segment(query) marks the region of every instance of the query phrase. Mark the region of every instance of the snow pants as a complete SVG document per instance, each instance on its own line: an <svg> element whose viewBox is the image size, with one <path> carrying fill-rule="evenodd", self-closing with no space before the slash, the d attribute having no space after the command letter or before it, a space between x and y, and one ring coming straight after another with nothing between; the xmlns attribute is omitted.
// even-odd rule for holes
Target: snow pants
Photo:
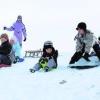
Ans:
<svg viewBox="0 0 100 100"><path fill-rule="evenodd" d="M94 51L95 51L96 55L100 61L100 49L99 44L95 44L93 47Z"/></svg>
<svg viewBox="0 0 100 100"><path fill-rule="evenodd" d="M55 59L50 59L47 64L47 67L51 69L55 67L56 65L55 61L53 60ZM32 68L36 71L37 71L41 69L41 67L39 63L38 63Z"/></svg>
<svg viewBox="0 0 100 100"><path fill-rule="evenodd" d="M12 63L10 57L9 56L3 55L0 54L0 64L12 65L10 64Z"/></svg>

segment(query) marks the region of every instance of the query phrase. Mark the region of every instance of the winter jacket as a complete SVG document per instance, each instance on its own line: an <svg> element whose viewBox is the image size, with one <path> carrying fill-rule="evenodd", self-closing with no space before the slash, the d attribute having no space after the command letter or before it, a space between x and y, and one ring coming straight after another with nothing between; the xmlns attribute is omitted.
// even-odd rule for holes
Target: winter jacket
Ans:
<svg viewBox="0 0 100 100"><path fill-rule="evenodd" d="M26 37L26 30L25 25L21 22L16 21L10 28L7 28L8 31L14 31L14 34L19 43L22 44L22 40L23 36Z"/></svg>
<svg viewBox="0 0 100 100"><path fill-rule="evenodd" d="M11 44L7 41L3 43L2 43L0 47L0 54L5 55L11 54L10 53L12 49L12 48Z"/></svg>
<svg viewBox="0 0 100 100"><path fill-rule="evenodd" d="M0 47L0 64L4 64L11 65L10 53L11 53L12 48L11 44L7 41L3 43L2 43Z"/></svg>
<svg viewBox="0 0 100 100"><path fill-rule="evenodd" d="M77 40L76 43L76 52L80 52L83 48L85 45L85 49L84 47L86 53L89 53L91 49L91 48L93 45L93 33L88 30L87 30L85 34L86 35L81 36L79 33L75 36L75 40Z"/></svg>
<svg viewBox="0 0 100 100"><path fill-rule="evenodd" d="M46 53L46 51L47 50L43 49L43 54L41 58L47 58L52 59L53 58L57 66L57 60L58 54L58 50L55 50L52 46L52 50L53 50L51 54Z"/></svg>

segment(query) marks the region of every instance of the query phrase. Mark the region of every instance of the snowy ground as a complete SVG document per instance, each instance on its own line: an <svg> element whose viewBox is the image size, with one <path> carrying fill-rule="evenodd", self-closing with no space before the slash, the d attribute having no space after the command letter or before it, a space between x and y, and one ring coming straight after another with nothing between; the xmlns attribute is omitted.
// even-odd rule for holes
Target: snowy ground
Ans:
<svg viewBox="0 0 100 100"><path fill-rule="evenodd" d="M100 100L100 67L85 70L81 70L71 69L67 68L68 59L70 59L63 55L59 57L59 64L58 69L47 73L41 72L37 72L33 74L29 72L29 68L33 67L33 66L37 61L39 59L35 59L29 58L25 59L25 62L14 65L12 67L8 68L4 68L0 69L0 80L1 78L0 85L0 100ZM63 80L65 81L64 84L60 84Z"/></svg>

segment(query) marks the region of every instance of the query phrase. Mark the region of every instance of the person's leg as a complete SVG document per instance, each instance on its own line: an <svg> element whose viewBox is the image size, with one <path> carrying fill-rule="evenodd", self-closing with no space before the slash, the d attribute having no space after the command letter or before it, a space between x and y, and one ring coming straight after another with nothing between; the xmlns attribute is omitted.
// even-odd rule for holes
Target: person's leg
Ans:
<svg viewBox="0 0 100 100"><path fill-rule="evenodd" d="M84 52L75 52L75 53L72 57L69 64L74 64L76 62L82 57L83 53Z"/></svg>
<svg viewBox="0 0 100 100"><path fill-rule="evenodd" d="M55 63L54 59L50 59L48 62L47 67L45 69L46 72L50 71L51 69L56 67L56 61Z"/></svg>
<svg viewBox="0 0 100 100"><path fill-rule="evenodd" d="M0 58L0 63L2 64L11 65L12 63L12 62L9 56L7 56L1 55Z"/></svg>
<svg viewBox="0 0 100 100"><path fill-rule="evenodd" d="M29 70L33 73L36 71L40 70L41 68L38 62L32 69Z"/></svg>
<svg viewBox="0 0 100 100"><path fill-rule="evenodd" d="M83 57L86 61L90 62L89 55L88 53L85 53Z"/></svg>
<svg viewBox="0 0 100 100"><path fill-rule="evenodd" d="M12 50L10 54L9 55L9 56L11 60L11 62L15 64L17 61L16 62L15 52Z"/></svg>
<svg viewBox="0 0 100 100"><path fill-rule="evenodd" d="M83 44L83 47L81 51L77 52L76 51L74 55L73 55L69 64L73 64L79 60L81 58L82 58L83 55L85 51L85 44Z"/></svg>
<svg viewBox="0 0 100 100"><path fill-rule="evenodd" d="M100 49L99 44L95 44L93 47L94 51L95 51L96 55L99 59L100 61Z"/></svg>
<svg viewBox="0 0 100 100"><path fill-rule="evenodd" d="M2 58L3 58L1 54L0 55L0 64L2 64Z"/></svg>
<svg viewBox="0 0 100 100"><path fill-rule="evenodd" d="M20 43L20 47L22 48L22 43Z"/></svg>

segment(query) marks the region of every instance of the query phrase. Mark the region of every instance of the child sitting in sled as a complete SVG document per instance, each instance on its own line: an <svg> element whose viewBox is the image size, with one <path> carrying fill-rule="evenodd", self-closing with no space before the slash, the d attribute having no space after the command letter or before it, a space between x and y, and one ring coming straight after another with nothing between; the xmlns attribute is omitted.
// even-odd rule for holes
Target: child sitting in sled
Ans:
<svg viewBox="0 0 100 100"><path fill-rule="evenodd" d="M10 58L10 54L12 50L12 47L10 43L9 44L9 39L7 34L5 33L1 35L0 38L1 42L0 49L0 67L10 66L12 63Z"/></svg>
<svg viewBox="0 0 100 100"><path fill-rule="evenodd" d="M33 74L34 72L39 70L42 69L46 72L50 71L52 69L57 68L57 63L58 51L54 49L56 48L53 47L53 43L50 41L46 41L44 44L43 50L43 54L38 63L31 69L30 70Z"/></svg>

